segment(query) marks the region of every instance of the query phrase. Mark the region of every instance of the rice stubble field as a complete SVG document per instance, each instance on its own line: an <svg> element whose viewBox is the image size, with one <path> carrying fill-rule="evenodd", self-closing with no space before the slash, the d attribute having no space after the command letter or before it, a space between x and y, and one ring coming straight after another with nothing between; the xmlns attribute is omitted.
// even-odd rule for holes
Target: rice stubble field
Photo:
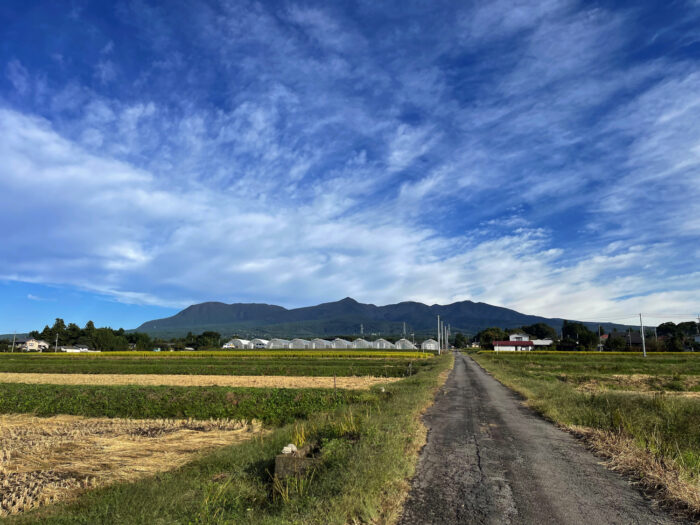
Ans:
<svg viewBox="0 0 700 525"><path fill-rule="evenodd" d="M179 523L278 523L282 518L305 523L344 523L349 520L366 520L395 513L416 459L421 435L419 417L450 362L449 356L392 357L363 352L361 357L305 357L281 364L292 372L284 377L264 373L279 371L279 360L293 358L239 357L107 356L52 356L0 358L0 414L0 438L4 449L0 471L3 489L2 514L13 513L12 523L141 523L156 520ZM285 443L315 444L320 465L309 474L282 481L273 476L275 455ZM197 359L203 374L187 373L189 359ZM36 371L38 365L58 362L59 371L49 365L49 376ZM376 377L357 374L367 370L367 364L386 373ZM255 369L253 376L230 374L234 369ZM323 371L319 376L299 375L310 370ZM105 366L122 374L104 373ZM176 366L178 374L158 373L172 370ZM23 363L31 372L20 372Z"/></svg>

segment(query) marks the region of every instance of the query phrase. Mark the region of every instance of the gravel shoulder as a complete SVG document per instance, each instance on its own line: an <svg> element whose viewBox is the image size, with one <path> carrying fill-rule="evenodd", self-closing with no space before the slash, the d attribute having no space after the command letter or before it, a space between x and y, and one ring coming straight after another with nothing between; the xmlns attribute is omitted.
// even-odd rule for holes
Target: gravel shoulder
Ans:
<svg viewBox="0 0 700 525"><path fill-rule="evenodd" d="M400 525L456 523L485 524L675 524L687 522L676 519L644 498L625 478L605 468L596 457L572 436L558 429L524 406L518 396L495 380L467 356L456 354L454 368L424 418L429 432L401 519Z"/></svg>

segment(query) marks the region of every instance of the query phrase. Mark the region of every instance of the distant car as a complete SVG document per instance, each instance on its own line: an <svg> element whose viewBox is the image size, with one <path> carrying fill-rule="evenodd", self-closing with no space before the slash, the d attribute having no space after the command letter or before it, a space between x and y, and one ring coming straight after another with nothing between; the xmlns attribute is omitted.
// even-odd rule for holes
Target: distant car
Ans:
<svg viewBox="0 0 700 525"><path fill-rule="evenodd" d="M159 348L155 348L154 347L153 352L159 352L162 350Z"/></svg>

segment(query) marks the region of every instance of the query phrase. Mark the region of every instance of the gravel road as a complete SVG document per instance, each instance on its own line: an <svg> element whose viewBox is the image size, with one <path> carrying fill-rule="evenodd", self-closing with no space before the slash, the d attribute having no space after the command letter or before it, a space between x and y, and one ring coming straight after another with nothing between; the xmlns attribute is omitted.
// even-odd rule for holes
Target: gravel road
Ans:
<svg viewBox="0 0 700 525"><path fill-rule="evenodd" d="M656 508L621 476L608 470L573 437L545 421L523 405L518 397L486 373L470 358L456 353L455 366L425 417L425 423L429 428L428 441L421 454L415 478L400 521L401 525L428 524L582 524L586 525L625 524L672 524L685 523Z"/></svg>

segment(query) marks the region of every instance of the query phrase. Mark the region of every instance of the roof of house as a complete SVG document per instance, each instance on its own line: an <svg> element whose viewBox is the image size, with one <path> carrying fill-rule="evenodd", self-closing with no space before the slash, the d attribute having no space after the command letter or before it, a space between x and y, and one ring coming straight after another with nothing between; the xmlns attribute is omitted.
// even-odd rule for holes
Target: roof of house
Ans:
<svg viewBox="0 0 700 525"><path fill-rule="evenodd" d="M534 342L532 341L493 341L493 345L496 346L534 346Z"/></svg>

